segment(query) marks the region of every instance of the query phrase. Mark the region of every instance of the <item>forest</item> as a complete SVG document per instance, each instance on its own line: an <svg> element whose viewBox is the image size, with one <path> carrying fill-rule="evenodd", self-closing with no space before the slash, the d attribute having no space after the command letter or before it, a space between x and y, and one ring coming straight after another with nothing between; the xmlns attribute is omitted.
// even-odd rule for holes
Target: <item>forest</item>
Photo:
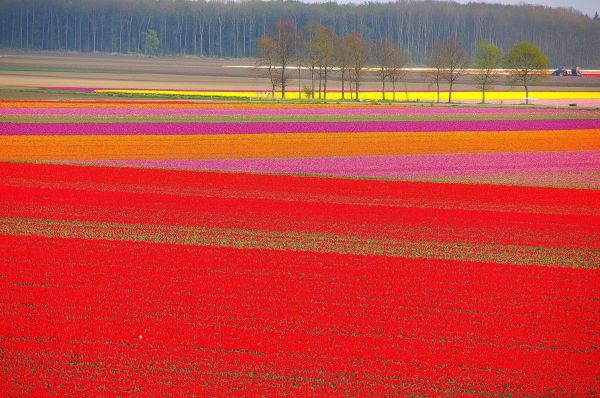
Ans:
<svg viewBox="0 0 600 398"><path fill-rule="evenodd" d="M527 41L539 46L548 57L552 66L600 67L600 19L586 16L572 9L525 5L514 6L476 3L462 5L457 3L407 0L389 3L347 4L328 3L308 4L296 1L241 1L233 2L170 0L0 0L0 47L6 49L122 53L142 53L150 51L147 44L151 33L156 43L152 51L162 55L188 55L218 57L252 57L256 55L258 38L273 31L277 22L283 19L292 21L299 31L306 32L312 21L330 26L336 34L343 35L356 31L373 43L388 37L408 52L412 65L423 65L431 55L437 42L451 38L463 45L469 57L474 54L478 40L486 40L506 51L518 42Z"/></svg>

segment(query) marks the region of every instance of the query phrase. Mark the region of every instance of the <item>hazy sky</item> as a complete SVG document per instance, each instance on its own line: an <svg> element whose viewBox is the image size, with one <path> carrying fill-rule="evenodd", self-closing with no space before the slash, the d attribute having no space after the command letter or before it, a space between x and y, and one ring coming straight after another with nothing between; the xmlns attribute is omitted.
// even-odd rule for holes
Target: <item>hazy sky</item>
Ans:
<svg viewBox="0 0 600 398"><path fill-rule="evenodd" d="M595 12L600 12L600 1L596 0L450 0L465 4L471 2L497 3L510 4L517 4L524 3L540 5L544 5L552 7L566 7L564 8L572 7L588 15L593 16ZM394 0L332 0L341 3L365 3L371 1L379 2L396 1ZM329 1L327 0L299 0L307 3L322 2Z"/></svg>
<svg viewBox="0 0 600 398"><path fill-rule="evenodd" d="M600 3L596 0L521 0L455 0L460 3L479 2L492 3L515 4L526 3L530 4L543 5L553 7L572 7L588 15L593 16L596 11L600 12Z"/></svg>

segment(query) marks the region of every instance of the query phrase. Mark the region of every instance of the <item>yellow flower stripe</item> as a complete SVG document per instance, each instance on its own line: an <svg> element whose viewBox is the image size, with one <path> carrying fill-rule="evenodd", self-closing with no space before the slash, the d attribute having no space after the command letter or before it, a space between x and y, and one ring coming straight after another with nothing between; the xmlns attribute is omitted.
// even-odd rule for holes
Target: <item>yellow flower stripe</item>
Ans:
<svg viewBox="0 0 600 398"><path fill-rule="evenodd" d="M130 90L108 89L106 90L94 90L98 93L113 93L151 95L164 95L198 97L242 97L270 99L272 94L267 91L188 91L166 90L150 90L136 89ZM533 91L528 94L531 99L561 100L580 99L595 99L600 100L600 91L595 92L591 91ZM401 91L396 91L396 100L420 101L427 102L437 100L437 92L431 91L406 92ZM511 100L522 100L526 97L524 91L509 91L495 92L486 92L486 99L490 101ZM477 101L481 99L481 92L475 91L457 91L452 94L453 100L460 101ZM359 92L359 98L363 100L381 100L381 92L375 91ZM341 99L341 92L327 92L327 99L334 100ZM287 99L298 99L298 91L291 91L285 94ZM440 93L440 101L448 101L448 92L444 91ZM386 99L392 100L392 92L386 92ZM281 93L276 93L275 98L281 98ZM305 94L301 92L301 98L305 99ZM350 99L348 92L345 99Z"/></svg>

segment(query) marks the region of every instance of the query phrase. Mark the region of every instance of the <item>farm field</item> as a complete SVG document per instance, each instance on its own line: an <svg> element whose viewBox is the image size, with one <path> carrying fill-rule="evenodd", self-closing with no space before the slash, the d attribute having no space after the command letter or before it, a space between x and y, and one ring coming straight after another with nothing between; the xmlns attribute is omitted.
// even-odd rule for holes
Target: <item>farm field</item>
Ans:
<svg viewBox="0 0 600 398"><path fill-rule="evenodd" d="M0 51L0 97L17 99L66 98L81 99L82 95L93 95L95 99L110 99L116 95L141 95L182 96L199 99L215 97L242 97L266 99L270 97L268 80L261 71L254 68L256 60L248 58L237 59L196 57L149 57L129 55L121 55L33 52L4 51ZM531 88L530 102L544 106L568 106L575 103L579 107L600 107L600 72L593 70L586 70L583 77L551 77L535 83ZM408 72L404 82L397 87L396 97L398 101L422 102L435 101L437 96L430 82L430 76L417 69ZM525 95L521 87L511 85L503 79L488 95L488 101L497 104L519 104L524 102ZM467 74L455 84L454 100L466 103L476 103L481 101L481 96L474 84L471 76ZM381 100L381 83L374 72L366 73L359 98L369 101ZM303 86L311 86L310 73L302 69L299 83L293 71L294 78L289 87L288 98L297 98ZM328 100L337 100L341 95L341 82L337 73L330 78ZM442 92L441 101L447 100L448 93ZM387 100L393 99L392 93L387 93Z"/></svg>
<svg viewBox="0 0 600 398"><path fill-rule="evenodd" d="M218 396L594 396L600 394L600 289L600 114L599 110L457 106L444 107L359 104L277 104L238 102L0 100L0 395Z"/></svg>
<svg viewBox="0 0 600 398"><path fill-rule="evenodd" d="M4 144L0 151L1 160L57 162L109 166L154 167L174 169L377 178L419 181L521 185L600 189L600 110L586 110L525 108L398 106L362 104L335 105L165 102L71 101L1 101L0 106L0 133Z"/></svg>
<svg viewBox="0 0 600 398"><path fill-rule="evenodd" d="M175 90L153 89L133 89L61 87L42 87L42 89L61 92L66 91L94 94L144 96L180 97L187 98L210 99L221 98L270 100L275 99L283 99L280 92L271 93L267 90L229 90L225 89L209 90ZM595 108L600 107L600 91L531 91L529 95L530 104L549 106L581 106L589 108ZM399 90L395 92L385 91L385 101L399 101L408 103L435 102L448 102L449 96L448 91L441 91L439 101L437 92L432 90ZM487 93L486 98L488 103L501 105L508 104L525 104L525 93L513 90L507 91L495 91ZM452 97L455 102L477 104L481 102L482 94L478 91L454 91ZM358 94L359 101L383 101L383 93L378 90L363 91ZM341 90L329 90L326 96L328 101L349 100L357 96L348 93L342 94ZM299 91L289 90L286 94L286 99L305 100L309 99L305 93Z"/></svg>

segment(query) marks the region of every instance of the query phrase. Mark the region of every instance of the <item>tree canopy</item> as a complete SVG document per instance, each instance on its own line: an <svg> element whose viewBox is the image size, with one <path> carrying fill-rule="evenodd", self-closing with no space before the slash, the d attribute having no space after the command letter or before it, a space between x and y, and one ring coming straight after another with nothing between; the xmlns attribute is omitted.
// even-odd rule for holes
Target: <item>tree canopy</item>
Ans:
<svg viewBox="0 0 600 398"><path fill-rule="evenodd" d="M526 93L526 103L529 104L529 84L546 76L546 71L549 62L547 57L540 48L526 41L522 41L515 45L506 56L505 63L506 67L511 69L511 75L514 82L523 85Z"/></svg>
<svg viewBox="0 0 600 398"><path fill-rule="evenodd" d="M143 53L150 55L157 55L160 44L156 30L150 29L148 31L143 33L142 37L143 43Z"/></svg>
<svg viewBox="0 0 600 398"><path fill-rule="evenodd" d="M474 62L474 67L480 70L480 73L473 76L474 83L482 90L482 103L485 103L485 95L486 91L492 88L498 77L498 73L497 68L501 65L502 59L502 52L500 48L485 40L481 40L477 44Z"/></svg>

